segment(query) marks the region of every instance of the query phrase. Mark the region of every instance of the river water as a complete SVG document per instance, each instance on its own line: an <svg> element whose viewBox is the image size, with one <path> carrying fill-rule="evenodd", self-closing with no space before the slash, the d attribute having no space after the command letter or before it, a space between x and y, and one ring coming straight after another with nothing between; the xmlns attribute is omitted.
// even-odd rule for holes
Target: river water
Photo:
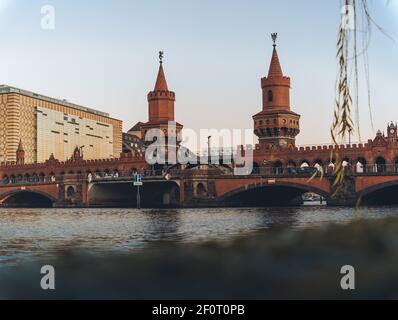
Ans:
<svg viewBox="0 0 398 320"><path fill-rule="evenodd" d="M211 240L228 240L245 233L274 228L287 228L294 229L310 227L317 227L331 222L336 223L345 223L358 218L376 219L391 216L398 216L398 207L362 208L358 210L351 208L332 208L321 206L305 206L296 208L249 208L154 210L114 209L0 209L0 268L5 265L17 265L20 261L33 259L51 257L63 252L77 250L85 250L93 254L116 253L131 253L138 249L144 249L149 245L153 246L162 241L179 242L201 242Z"/></svg>

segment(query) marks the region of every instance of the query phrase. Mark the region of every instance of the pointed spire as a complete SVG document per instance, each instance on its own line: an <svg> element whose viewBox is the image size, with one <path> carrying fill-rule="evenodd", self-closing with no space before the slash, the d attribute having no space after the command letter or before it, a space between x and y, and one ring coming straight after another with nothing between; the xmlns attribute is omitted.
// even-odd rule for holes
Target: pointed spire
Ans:
<svg viewBox="0 0 398 320"><path fill-rule="evenodd" d="M160 90L168 91L168 87L164 72L162 64L161 64L159 68L158 77L157 75L157 80L156 82L154 91L162 91Z"/></svg>
<svg viewBox="0 0 398 320"><path fill-rule="evenodd" d="M283 74L281 66L279 60L278 54L276 48L277 44L276 46L277 34L275 33L271 34L271 35L273 42L273 46L274 48L268 75L268 78L279 77L283 77Z"/></svg>
<svg viewBox="0 0 398 320"><path fill-rule="evenodd" d="M168 91L167 81L166 80L163 68L163 62L164 52L160 50L159 55L160 65L156 83L154 91L162 91L160 90Z"/></svg>
<svg viewBox="0 0 398 320"><path fill-rule="evenodd" d="M23 144L22 143L22 139L20 139L19 145L17 151L24 151Z"/></svg>

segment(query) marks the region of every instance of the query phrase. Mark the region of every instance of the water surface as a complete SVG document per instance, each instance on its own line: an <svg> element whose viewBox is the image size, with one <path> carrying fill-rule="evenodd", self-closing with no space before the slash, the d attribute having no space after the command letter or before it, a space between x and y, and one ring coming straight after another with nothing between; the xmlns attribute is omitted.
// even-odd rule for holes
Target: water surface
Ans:
<svg viewBox="0 0 398 320"><path fill-rule="evenodd" d="M36 258L50 257L62 252L82 249L94 254L101 254L109 252L124 253L129 254L135 250L144 248L150 244L154 247L160 241L183 242L201 242L211 240L228 240L242 234L273 228L288 228L293 229L309 227L317 227L331 222L338 223L345 223L361 217L371 219L383 218L390 216L398 216L398 207L363 208L359 210L351 208L333 208L318 206L305 206L297 208L281 208L197 209L157 210L113 209L0 209L0 265L15 264L22 260Z"/></svg>

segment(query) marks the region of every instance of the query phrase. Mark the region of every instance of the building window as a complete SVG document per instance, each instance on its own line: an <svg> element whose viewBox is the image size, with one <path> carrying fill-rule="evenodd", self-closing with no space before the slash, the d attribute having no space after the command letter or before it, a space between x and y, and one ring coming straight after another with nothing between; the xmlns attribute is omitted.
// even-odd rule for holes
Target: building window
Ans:
<svg viewBox="0 0 398 320"><path fill-rule="evenodd" d="M272 102L273 100L273 92L274 91L270 90L268 92L268 102Z"/></svg>

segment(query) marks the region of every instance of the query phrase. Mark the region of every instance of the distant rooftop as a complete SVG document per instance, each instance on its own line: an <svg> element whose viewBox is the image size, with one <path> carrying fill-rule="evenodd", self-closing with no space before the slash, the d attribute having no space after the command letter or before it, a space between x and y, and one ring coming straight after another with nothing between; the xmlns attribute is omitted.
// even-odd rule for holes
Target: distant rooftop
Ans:
<svg viewBox="0 0 398 320"><path fill-rule="evenodd" d="M131 128L128 132L132 132L141 131L142 124L143 125L145 124L142 122L138 122L136 125Z"/></svg>
<svg viewBox="0 0 398 320"><path fill-rule="evenodd" d="M53 98L39 94L28 91L10 86L6 85L0 85L0 94L11 93L18 93L22 95L42 100L49 102L58 104L78 110L92 113L97 115L106 117L110 117L111 116L107 113L103 112L93 109L85 107L72 103L71 103L66 100L64 100Z"/></svg>

